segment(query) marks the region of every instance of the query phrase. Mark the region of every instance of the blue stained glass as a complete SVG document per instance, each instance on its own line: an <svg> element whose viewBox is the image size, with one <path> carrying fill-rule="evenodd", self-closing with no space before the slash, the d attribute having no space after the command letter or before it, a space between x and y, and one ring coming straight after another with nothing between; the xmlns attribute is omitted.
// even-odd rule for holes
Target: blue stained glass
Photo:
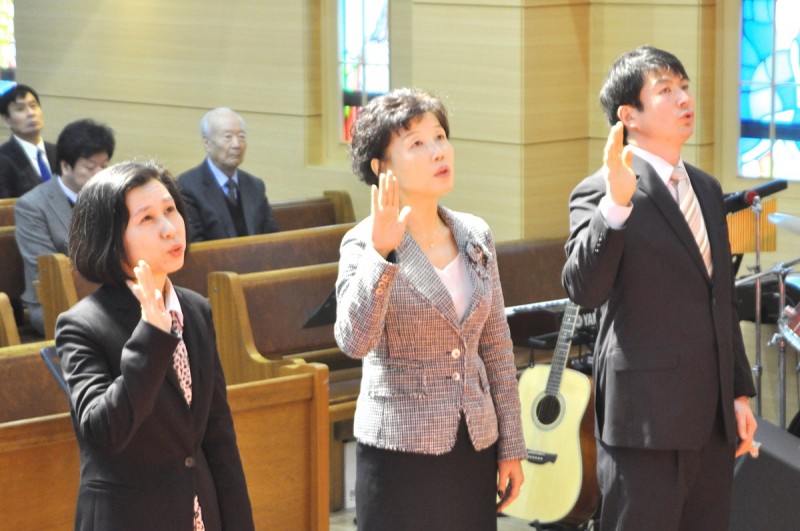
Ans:
<svg viewBox="0 0 800 531"><path fill-rule="evenodd" d="M389 56L388 19L388 0L339 0L339 56L342 96L343 140L349 140L350 128L361 106L373 96L389 92Z"/></svg>
<svg viewBox="0 0 800 531"><path fill-rule="evenodd" d="M800 0L742 0L742 23L740 85L740 113L741 127L739 147L739 170L741 175L748 177L776 177L800 179L800 52Z"/></svg>

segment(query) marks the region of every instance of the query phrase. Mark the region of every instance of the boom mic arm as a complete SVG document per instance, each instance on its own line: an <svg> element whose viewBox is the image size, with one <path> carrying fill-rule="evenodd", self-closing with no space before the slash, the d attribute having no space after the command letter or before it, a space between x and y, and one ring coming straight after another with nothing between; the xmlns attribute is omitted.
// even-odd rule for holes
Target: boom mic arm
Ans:
<svg viewBox="0 0 800 531"><path fill-rule="evenodd" d="M752 205L756 197L762 198L778 192L788 187L787 181L782 179L775 179L748 190L745 190L729 194L724 197L724 205L726 214L737 212L746 208Z"/></svg>

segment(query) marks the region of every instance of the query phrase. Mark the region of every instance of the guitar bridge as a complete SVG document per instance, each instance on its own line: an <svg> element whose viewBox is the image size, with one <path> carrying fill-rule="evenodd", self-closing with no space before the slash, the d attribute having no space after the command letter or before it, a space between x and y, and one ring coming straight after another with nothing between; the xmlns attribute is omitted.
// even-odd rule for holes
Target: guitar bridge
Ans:
<svg viewBox="0 0 800 531"><path fill-rule="evenodd" d="M534 464L538 464L555 463L557 459L557 454L548 453L534 450L527 449L527 461Z"/></svg>

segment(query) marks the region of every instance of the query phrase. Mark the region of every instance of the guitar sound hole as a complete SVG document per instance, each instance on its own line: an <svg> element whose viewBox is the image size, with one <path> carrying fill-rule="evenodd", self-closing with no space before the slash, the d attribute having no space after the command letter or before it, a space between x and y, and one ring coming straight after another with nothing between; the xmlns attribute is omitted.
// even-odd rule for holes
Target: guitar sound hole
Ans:
<svg viewBox="0 0 800 531"><path fill-rule="evenodd" d="M547 425L553 423L559 417L561 409L560 401L554 396L546 395L538 404L536 407L536 413L537 417L542 424Z"/></svg>

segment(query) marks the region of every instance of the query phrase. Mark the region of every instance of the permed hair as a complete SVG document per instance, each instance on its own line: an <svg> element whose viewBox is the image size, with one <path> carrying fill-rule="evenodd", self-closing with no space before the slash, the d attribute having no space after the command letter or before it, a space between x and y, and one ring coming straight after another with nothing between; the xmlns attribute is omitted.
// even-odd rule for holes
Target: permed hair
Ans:
<svg viewBox="0 0 800 531"><path fill-rule="evenodd" d="M350 146L350 153L353 172L363 181L369 185L378 185L378 177L372 169L371 162L374 159L384 160L385 152L391 140L392 134L408 128L412 122L428 112L435 116L449 138L449 122L446 109L439 98L430 93L416 89L400 88L382 96L376 97L361 109L352 127L352 138Z"/></svg>

